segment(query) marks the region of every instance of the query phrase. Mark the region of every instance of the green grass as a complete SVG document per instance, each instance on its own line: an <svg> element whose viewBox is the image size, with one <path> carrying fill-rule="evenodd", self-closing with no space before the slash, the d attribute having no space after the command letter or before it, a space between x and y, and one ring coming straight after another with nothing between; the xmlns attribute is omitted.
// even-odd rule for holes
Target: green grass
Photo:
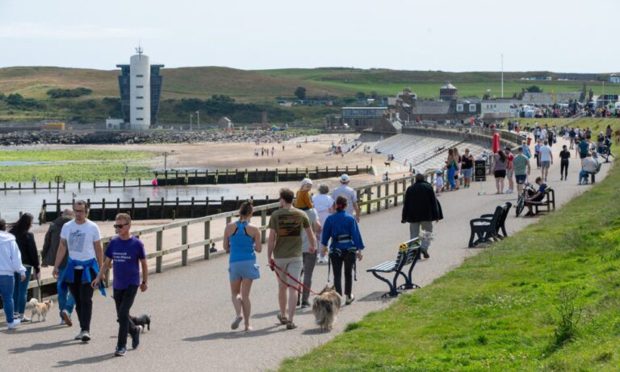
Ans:
<svg viewBox="0 0 620 372"><path fill-rule="evenodd" d="M563 371L611 371L620 366L620 205L617 201L620 167L614 165L606 179L564 207L502 242L495 244L427 287L402 296L386 310L369 314L359 322L348 325L346 332L330 342L301 357L287 360L281 365L281 370L361 370L468 371L491 370L528 371L540 370Z"/></svg>
<svg viewBox="0 0 620 372"><path fill-rule="evenodd" d="M8 166L0 166L0 182L30 182L34 176L38 182L45 182L54 181L56 176L61 175L64 181L104 181L109 179L114 180L148 178L153 175L149 168L141 163L155 157L154 153L143 151L108 150L80 150L74 149L52 150L12 149L10 150L0 150L0 162L8 161L25 162L45 162L45 164L35 164ZM127 164L127 173L124 171Z"/></svg>

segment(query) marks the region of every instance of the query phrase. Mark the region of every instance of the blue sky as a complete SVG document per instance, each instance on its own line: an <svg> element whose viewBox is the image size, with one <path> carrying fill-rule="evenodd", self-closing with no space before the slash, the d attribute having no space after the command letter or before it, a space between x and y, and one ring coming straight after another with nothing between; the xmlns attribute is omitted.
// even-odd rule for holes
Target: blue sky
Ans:
<svg viewBox="0 0 620 372"><path fill-rule="evenodd" d="M125 0L88 1L66 0L0 0L0 67L34 65L96 68L111 70L118 63L126 63L139 41L153 63L162 63L169 67L198 66L223 66L245 69L340 66L347 67L419 70L470 71L499 70L502 52L506 71L545 70L560 72L614 72L619 70L617 47L620 0L563 1L549 0L496 1L484 0L454 1L385 0L381 1L349 0L278 1L274 0L253 1Z"/></svg>

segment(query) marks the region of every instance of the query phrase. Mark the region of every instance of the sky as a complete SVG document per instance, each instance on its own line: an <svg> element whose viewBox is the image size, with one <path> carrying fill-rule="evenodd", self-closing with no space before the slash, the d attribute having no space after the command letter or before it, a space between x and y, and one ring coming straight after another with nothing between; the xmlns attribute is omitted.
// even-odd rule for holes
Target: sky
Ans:
<svg viewBox="0 0 620 372"><path fill-rule="evenodd" d="M0 67L17 66L59 66L113 70L118 63L127 63L139 43L153 63L162 63L167 67L220 66L250 70L261 69L331 67L380 68L410 70L479 71L500 71L503 53L504 71L605 72L620 72L617 41L619 28L620 0L559 1L551 0L492 1L488 0L451 1L409 0L314 0L310 1L280 0L241 1L151 0L0 0Z"/></svg>

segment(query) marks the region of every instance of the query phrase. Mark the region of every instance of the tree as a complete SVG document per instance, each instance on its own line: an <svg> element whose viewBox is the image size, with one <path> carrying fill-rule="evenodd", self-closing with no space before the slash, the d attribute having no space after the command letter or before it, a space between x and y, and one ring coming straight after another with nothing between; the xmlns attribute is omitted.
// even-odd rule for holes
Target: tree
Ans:
<svg viewBox="0 0 620 372"><path fill-rule="evenodd" d="M355 96L358 100L362 100L366 99L366 94L363 92L357 92Z"/></svg>
<svg viewBox="0 0 620 372"><path fill-rule="evenodd" d="M529 86L531 87L526 88L526 91L530 93L542 93L543 91L540 87L536 85Z"/></svg>
<svg viewBox="0 0 620 372"><path fill-rule="evenodd" d="M587 88L585 83L583 83L583 84L579 100L580 102L584 102L586 97L587 92Z"/></svg>
<svg viewBox="0 0 620 372"><path fill-rule="evenodd" d="M300 86L295 89L294 94L299 100L305 100L306 98L306 88Z"/></svg>

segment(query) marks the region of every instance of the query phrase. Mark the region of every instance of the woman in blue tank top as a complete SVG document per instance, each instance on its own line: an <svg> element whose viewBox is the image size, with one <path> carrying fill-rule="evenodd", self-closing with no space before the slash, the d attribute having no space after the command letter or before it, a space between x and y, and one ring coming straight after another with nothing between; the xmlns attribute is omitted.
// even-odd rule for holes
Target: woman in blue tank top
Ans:
<svg viewBox="0 0 620 372"><path fill-rule="evenodd" d="M245 332L251 330L250 319L251 306L249 296L253 280L260 278L259 267L256 261L256 252L260 253L262 249L260 232L258 228L249 224L253 211L253 206L248 202L242 203L239 211L240 217L238 221L230 223L226 226L224 234L224 248L226 252L230 254L229 259L229 274L232 300L236 315L230 327L234 330L238 328L242 320L244 320Z"/></svg>

